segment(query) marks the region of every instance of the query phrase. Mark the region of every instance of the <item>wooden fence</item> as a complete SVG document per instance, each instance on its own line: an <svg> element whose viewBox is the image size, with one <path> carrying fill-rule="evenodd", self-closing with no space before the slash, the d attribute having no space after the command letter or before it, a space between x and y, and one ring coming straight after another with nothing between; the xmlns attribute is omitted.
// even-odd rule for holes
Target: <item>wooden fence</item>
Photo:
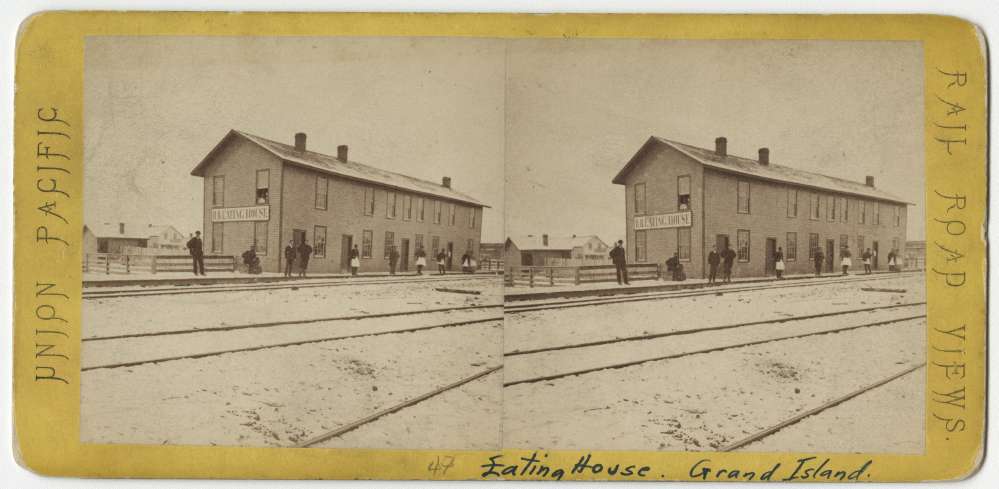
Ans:
<svg viewBox="0 0 999 489"><path fill-rule="evenodd" d="M587 266L545 267L508 267L505 279L507 284L514 286L521 285L531 287L539 286L578 285L587 283L608 282L616 282L616 268L612 265L591 265ZM628 264L627 268L629 281L644 280L659 280L662 276L662 271L659 264Z"/></svg>
<svg viewBox="0 0 999 489"><path fill-rule="evenodd" d="M478 261L478 270L495 271L504 271L504 261L496 259L487 259L489 258Z"/></svg>
<svg viewBox="0 0 999 489"><path fill-rule="evenodd" d="M111 274L150 273L193 272L192 256L188 255L141 255L96 253L98 254L84 254L83 272ZM234 272L237 268L237 261L234 256L206 255L204 258L205 272Z"/></svg>

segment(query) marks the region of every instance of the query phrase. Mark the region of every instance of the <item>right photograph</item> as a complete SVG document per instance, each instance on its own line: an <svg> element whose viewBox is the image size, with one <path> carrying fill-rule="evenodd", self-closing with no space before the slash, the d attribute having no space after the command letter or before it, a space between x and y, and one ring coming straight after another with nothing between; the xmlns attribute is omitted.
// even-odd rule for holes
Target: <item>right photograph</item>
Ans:
<svg viewBox="0 0 999 489"><path fill-rule="evenodd" d="M926 323L923 46L920 42L848 41L689 41L532 39L509 41L506 58L505 235L503 447L522 449L893 453L920 454L925 450Z"/></svg>

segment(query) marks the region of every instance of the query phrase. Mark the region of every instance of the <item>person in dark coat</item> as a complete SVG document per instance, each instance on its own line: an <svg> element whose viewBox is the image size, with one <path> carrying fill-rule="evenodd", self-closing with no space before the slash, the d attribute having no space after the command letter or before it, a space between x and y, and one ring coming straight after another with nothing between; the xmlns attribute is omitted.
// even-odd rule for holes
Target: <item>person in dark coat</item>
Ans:
<svg viewBox="0 0 999 489"><path fill-rule="evenodd" d="M395 246L391 246L389 253L390 274L395 276L396 271L396 267L400 256Z"/></svg>
<svg viewBox="0 0 999 489"><path fill-rule="evenodd" d="M719 255L716 250L716 247L712 247L712 250L709 252L707 260L709 265L709 275L708 279L710 284L716 283L717 271L721 260Z"/></svg>
<svg viewBox="0 0 999 489"><path fill-rule="evenodd" d="M813 258L816 277L821 276L822 267L824 259L824 255L821 249L817 248L814 251Z"/></svg>
<svg viewBox="0 0 999 489"><path fill-rule="evenodd" d="M730 248L726 244L725 248L721 254L721 257L723 261L723 282L731 282L732 269L736 256L736 252Z"/></svg>
<svg viewBox="0 0 999 489"><path fill-rule="evenodd" d="M864 263L865 274L872 274L872 269L871 265L873 256L869 247L862 254L863 265Z"/></svg>
<svg viewBox="0 0 999 489"><path fill-rule="evenodd" d="M288 244L284 250L285 266L285 271L284 275L287 277L291 277L293 268L296 258L296 250L293 239Z"/></svg>
<svg viewBox="0 0 999 489"><path fill-rule="evenodd" d="M255 244L242 254L243 263L247 268L247 273L252 274L261 274L260 260L255 250Z"/></svg>
<svg viewBox="0 0 999 489"><path fill-rule="evenodd" d="M623 245L623 240L619 240L609 254L612 261L615 266L618 284L620 285L624 284L629 285L627 270L626 254Z"/></svg>
<svg viewBox="0 0 999 489"><path fill-rule="evenodd" d="M196 275L206 275L204 266L203 255L204 257L203 248L203 243L200 237L200 231L196 231L195 234L186 244L193 261L193 273Z"/></svg>
<svg viewBox="0 0 999 489"><path fill-rule="evenodd" d="M671 279L674 281L679 281L683 280L683 267L679 260L678 253L674 253L674 255L666 261L666 268L668 272L671 272Z"/></svg>
<svg viewBox="0 0 999 489"><path fill-rule="evenodd" d="M306 275L307 269L310 257L314 249L304 241L298 246L298 254L297 258L299 262L299 277L305 277Z"/></svg>
<svg viewBox="0 0 999 489"><path fill-rule="evenodd" d="M350 251L349 256L349 261L351 272L351 276L357 276L360 264L360 254L356 243Z"/></svg>
<svg viewBox="0 0 999 489"><path fill-rule="evenodd" d="M444 250L440 250L436 256L438 267L439 275L445 275L446 271L445 272L445 267L447 258L447 254Z"/></svg>

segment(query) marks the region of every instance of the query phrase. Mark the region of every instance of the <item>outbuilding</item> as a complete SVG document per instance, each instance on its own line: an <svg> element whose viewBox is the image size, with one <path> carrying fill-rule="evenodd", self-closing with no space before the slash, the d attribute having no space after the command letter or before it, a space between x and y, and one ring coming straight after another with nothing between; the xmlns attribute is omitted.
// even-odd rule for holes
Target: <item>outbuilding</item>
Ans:
<svg viewBox="0 0 999 489"><path fill-rule="evenodd" d="M308 242L313 251L308 266L309 272L345 272L349 270L349 251L356 246L360 256L361 272L389 270L391 249L399 253L397 270L415 269L415 255L421 248L426 252L429 264L440 249L450 254L453 269L460 267L459 257L467 252L474 254L480 243L483 203L452 188L450 177L444 177L437 183L365 165L348 159L348 145L339 145L336 157L308 150L306 133L295 133L293 146L235 130L231 130L190 173L203 178L204 250L209 254L238 256L254 246L264 271L275 272L284 270L284 247Z"/></svg>
<svg viewBox="0 0 999 489"><path fill-rule="evenodd" d="M736 252L732 275L738 277L773 275L777 250L784 255L787 274L814 272L814 256L820 251L824 257L821 268L826 272L838 271L841 258L848 251L852 258L854 270L863 268L860 256L867 250L872 252L874 269L887 269L887 254L893 250L899 255L906 241L907 202L876 187L873 176L854 181L818 174L771 162L769 148L760 148L756 159L728 155L726 138L718 137L712 150L653 136L649 138L611 181L625 187L625 207L627 252L630 263L661 263L677 254L689 277L706 277L708 272L707 256L713 248L720 251L729 247Z"/></svg>

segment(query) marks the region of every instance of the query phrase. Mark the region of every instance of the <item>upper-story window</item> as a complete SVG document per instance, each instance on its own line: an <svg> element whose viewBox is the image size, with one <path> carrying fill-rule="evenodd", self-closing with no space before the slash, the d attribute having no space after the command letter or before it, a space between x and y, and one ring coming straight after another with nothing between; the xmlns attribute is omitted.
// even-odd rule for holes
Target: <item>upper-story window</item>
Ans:
<svg viewBox="0 0 999 489"><path fill-rule="evenodd" d="M647 212L646 207L646 187L645 183L639 183L634 185L634 210L635 214L644 214Z"/></svg>
<svg viewBox="0 0 999 489"><path fill-rule="evenodd" d="M873 214L872 219L872 225L880 225L880 202L874 202L872 206L872 210Z"/></svg>
<svg viewBox="0 0 999 489"><path fill-rule="evenodd" d="M837 201L836 197L831 195L826 196L827 221L835 221L837 218L837 207L836 203Z"/></svg>
<svg viewBox="0 0 999 489"><path fill-rule="evenodd" d="M456 207L454 203L450 203L448 207L448 226L454 226L456 221Z"/></svg>
<svg viewBox="0 0 999 489"><path fill-rule="evenodd" d="M843 222L849 222L849 200L844 197L840 199L841 211L841 218Z"/></svg>
<svg viewBox="0 0 999 489"><path fill-rule="evenodd" d="M468 220L469 228L473 230L476 226L476 209L473 207L469 207Z"/></svg>
<svg viewBox="0 0 999 489"><path fill-rule="evenodd" d="M327 177L321 175L317 175L315 185L315 208L323 210L327 209L328 201L328 181Z"/></svg>
<svg viewBox="0 0 999 489"><path fill-rule="evenodd" d="M375 210L375 195L374 188L370 187L364 187L363 204L364 215L373 215Z"/></svg>
<svg viewBox="0 0 999 489"><path fill-rule="evenodd" d="M809 218L812 220L820 220L820 196L816 193L811 193L809 196Z"/></svg>
<svg viewBox="0 0 999 489"><path fill-rule="evenodd" d="M750 183L747 181L738 181L737 186L737 213L750 214Z"/></svg>
<svg viewBox="0 0 999 489"><path fill-rule="evenodd" d="M415 200L416 208L415 212L416 216L416 221L423 222L425 218L425 199L422 197L417 197Z"/></svg>
<svg viewBox="0 0 999 489"><path fill-rule="evenodd" d="M677 192L678 198L677 209L680 211L685 211L690 209L690 198L691 190L690 188L691 184L690 175L682 175L677 177Z"/></svg>
<svg viewBox="0 0 999 489"><path fill-rule="evenodd" d="M858 216L860 224L866 224L866 201L862 200L858 200Z"/></svg>
<svg viewBox="0 0 999 489"><path fill-rule="evenodd" d="M897 206L893 206L893 220L895 228L900 226L901 218L901 208Z"/></svg>
<svg viewBox="0 0 999 489"><path fill-rule="evenodd" d="M442 202L438 200L433 200L433 224L440 224L442 216Z"/></svg>
<svg viewBox="0 0 999 489"><path fill-rule="evenodd" d="M403 220L412 220L412 204L413 199L411 195L405 195L403 198Z"/></svg>
<svg viewBox="0 0 999 489"><path fill-rule="evenodd" d="M225 177L222 175L217 175L213 177L213 194L212 201L213 207L220 207L224 206L224 197Z"/></svg>
<svg viewBox="0 0 999 489"><path fill-rule="evenodd" d="M397 214L397 193L388 191L386 193L386 217L390 219L395 219Z"/></svg>
<svg viewBox="0 0 999 489"><path fill-rule="evenodd" d="M786 213L787 217L797 217L798 213L798 190L793 188L788 188L786 196Z"/></svg>
<svg viewBox="0 0 999 489"><path fill-rule="evenodd" d="M265 169L256 171L256 187L255 202L259 205L269 203L269 170Z"/></svg>

